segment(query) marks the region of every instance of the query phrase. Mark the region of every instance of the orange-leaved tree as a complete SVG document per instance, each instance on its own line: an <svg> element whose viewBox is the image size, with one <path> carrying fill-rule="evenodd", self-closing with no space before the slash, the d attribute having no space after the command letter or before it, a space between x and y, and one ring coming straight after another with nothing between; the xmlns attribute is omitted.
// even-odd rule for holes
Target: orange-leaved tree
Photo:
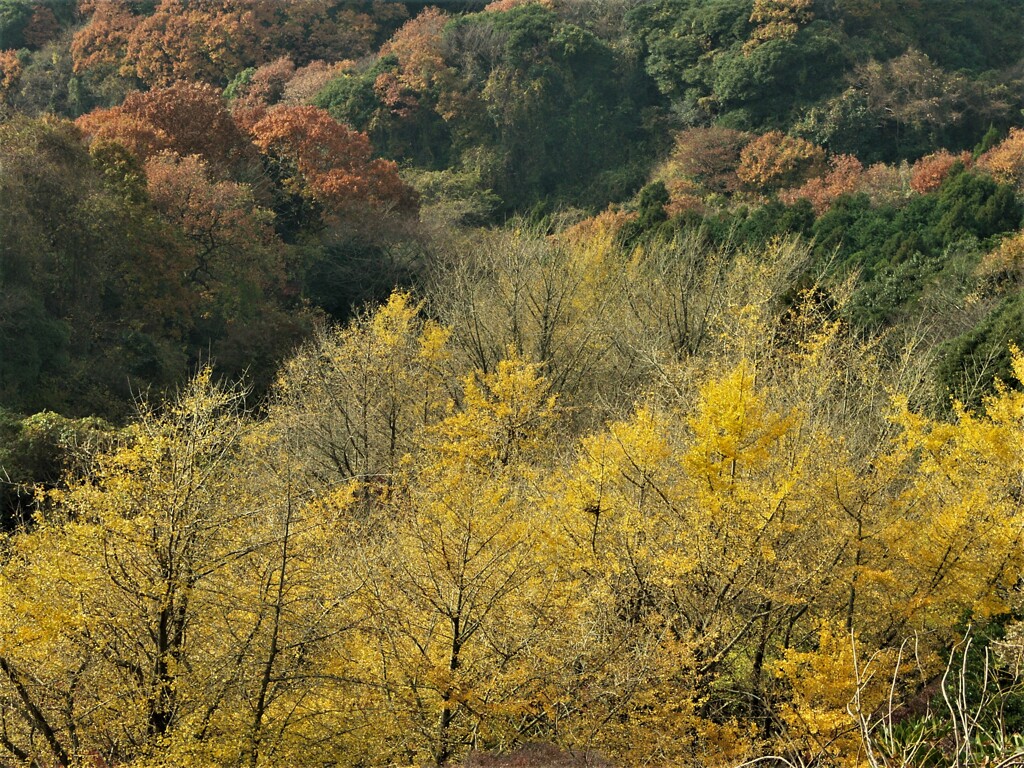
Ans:
<svg viewBox="0 0 1024 768"><path fill-rule="evenodd" d="M740 163L736 171L738 177L747 187L755 191L766 193L788 187L797 186L823 170L825 153L822 148L804 139L787 135L779 131L770 131L747 144L741 152Z"/></svg>
<svg viewBox="0 0 1024 768"><path fill-rule="evenodd" d="M451 18L437 8L428 8L400 28L382 48L380 53L394 55L398 60L399 70L396 77L401 86L414 92L427 90L434 85L436 79L446 68L442 43L442 30ZM381 81L378 77L378 92L381 92Z"/></svg>
<svg viewBox="0 0 1024 768"><path fill-rule="evenodd" d="M278 166L284 185L312 198L332 214L350 214L367 207L379 210L396 210L407 213L416 210L417 198L415 191L401 180L395 162L373 157L373 149L367 136L336 121L325 110L310 106L277 106L252 127L253 140L257 147Z"/></svg>
<svg viewBox="0 0 1024 768"><path fill-rule="evenodd" d="M408 12L398 3L375 3L362 9L342 0L327 2L304 0L281 3L274 0L160 0L146 13L145 5L104 2L83 2L83 12L90 15L87 23L76 34L72 45L76 72L99 66L116 67L124 75L136 77L151 86L167 86L177 82L199 81L222 86L246 67L258 66L287 54L301 65L317 59L357 58L369 54L382 25L391 25Z"/></svg>
<svg viewBox="0 0 1024 768"><path fill-rule="evenodd" d="M936 191L947 177L958 162L965 167L971 166L971 153L965 152L955 155L944 149L924 156L917 160L911 168L910 186L916 192L920 194Z"/></svg>
<svg viewBox="0 0 1024 768"><path fill-rule="evenodd" d="M89 139L105 139L118 141L145 158L167 148L182 156L199 155L219 169L225 169L253 152L226 109L219 91L211 86L193 83L183 83L164 88L130 94L121 106L95 111L79 118L76 123Z"/></svg>
<svg viewBox="0 0 1024 768"><path fill-rule="evenodd" d="M21 76L23 68L15 50L5 50L0 52L0 103L6 101L8 94L12 92L16 86Z"/></svg>
<svg viewBox="0 0 1024 768"><path fill-rule="evenodd" d="M816 176L807 180L804 184L797 188L782 191L779 196L781 201L790 204L802 198L810 201L816 213L820 214L829 208L834 200L842 195L857 191L864 173L863 165L857 158L851 155L842 154L829 157L829 170L822 176Z"/></svg>

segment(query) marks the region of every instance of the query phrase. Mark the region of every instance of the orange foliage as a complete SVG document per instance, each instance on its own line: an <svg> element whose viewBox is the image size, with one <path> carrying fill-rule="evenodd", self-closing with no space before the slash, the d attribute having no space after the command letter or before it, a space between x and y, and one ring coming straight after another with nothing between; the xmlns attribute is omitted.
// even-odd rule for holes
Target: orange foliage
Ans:
<svg viewBox="0 0 1024 768"><path fill-rule="evenodd" d="M395 162L372 158L372 147L367 136L335 121L326 111L312 106L277 106L268 111L267 115L252 127L254 143L264 152L293 165L299 177L288 180L337 213L367 204L380 207L412 211L416 209L416 193L399 179Z"/></svg>
<svg viewBox="0 0 1024 768"><path fill-rule="evenodd" d="M279 103L294 104L308 103L344 67L349 66L348 61L332 65L322 61L313 62L297 70L290 59L282 57L256 69L251 78L232 103L232 114L236 123L243 131L249 131L266 113L268 107Z"/></svg>
<svg viewBox="0 0 1024 768"><path fill-rule="evenodd" d="M397 57L401 73L407 86L417 89L428 88L437 73L443 69L445 65L441 43L442 30L451 17L434 7L430 7L402 26L380 50L383 55L392 54Z"/></svg>
<svg viewBox="0 0 1024 768"><path fill-rule="evenodd" d="M115 2L96 2L87 7L83 4L81 11L92 13L89 23L77 30L72 40L71 49L74 71L80 72L93 67L104 65L118 66L124 61L131 36L140 19L132 14L123 4Z"/></svg>
<svg viewBox="0 0 1024 768"><path fill-rule="evenodd" d="M553 4L552 0L494 0L484 8L484 12L504 12L525 5L539 5L549 8L553 8Z"/></svg>
<svg viewBox="0 0 1024 768"><path fill-rule="evenodd" d="M677 178L666 182L666 188L669 193L669 202L665 207L665 212L670 218L689 212L702 213L706 210L701 188L689 179L683 178Z"/></svg>
<svg viewBox="0 0 1024 768"><path fill-rule="evenodd" d="M72 49L77 70L105 63L118 65L123 74L137 76L151 86L162 86L183 80L197 80L223 85L235 72L288 55L301 64L318 59L356 58L370 54L381 20L400 18L407 12L397 4L376 4L372 15L351 8L339 0L329 3L318 0L231 0L160 0L151 16L135 16L120 2L101 2L86 4L83 11L92 13L89 22L76 34Z"/></svg>
<svg viewBox="0 0 1024 768"><path fill-rule="evenodd" d="M255 54L259 42L251 25L252 19L237 5L230 11L212 13L204 7L206 3L194 3L187 0L163 0L155 13L141 21L133 31L126 50L126 64L133 73L152 86L166 86L180 80L197 80L222 83L232 72L242 70Z"/></svg>
<svg viewBox="0 0 1024 768"><path fill-rule="evenodd" d="M269 218L255 206L251 188L234 182L211 180L207 164L197 155L182 157L170 152L163 152L152 157L144 163L149 195L155 207L176 224L188 238L210 249L215 249L229 244L240 249L246 246L264 245L270 242L274 232L268 225Z"/></svg>
<svg viewBox="0 0 1024 768"><path fill-rule="evenodd" d="M0 101L4 101L9 93L15 88L21 76L23 69L17 55L17 52L13 50L0 51Z"/></svg>
<svg viewBox="0 0 1024 768"><path fill-rule="evenodd" d="M430 88L445 69L445 63L442 47L442 30L451 17L431 6L401 27L383 47L381 51L383 55L392 54L398 59L398 72L382 72L373 84L378 97L395 113L401 116L408 116L418 105L416 94Z"/></svg>
<svg viewBox="0 0 1024 768"><path fill-rule="evenodd" d="M661 174L665 179L670 192L678 177L682 177L696 183L710 192L725 194L737 191L740 185L736 170L740 162L741 151L750 138L749 134L723 127L712 126L705 128L694 128L680 132L677 136L674 149Z"/></svg>
<svg viewBox="0 0 1024 768"><path fill-rule="evenodd" d="M231 109L235 122L243 130L248 130L265 115L268 106L278 103L283 98L286 84L296 72L293 62L286 56L256 68L248 82L232 102Z"/></svg>
<svg viewBox="0 0 1024 768"><path fill-rule="evenodd" d="M1015 186L1019 189L1024 189L1024 129L1018 128L1013 128L1004 140L980 156L977 162L977 166L991 174L998 181Z"/></svg>
<svg viewBox="0 0 1024 768"><path fill-rule="evenodd" d="M77 124L88 137L118 141L145 158L165 148L183 156L198 154L212 164L224 165L245 156L247 143L227 111L218 91L211 86L199 84L179 84L166 88L130 94L121 106L91 113L78 119Z"/></svg>
<svg viewBox="0 0 1024 768"><path fill-rule="evenodd" d="M148 194L155 208L174 224L184 237L189 258L185 276L189 282L205 290L220 295L222 302L246 285L270 285L283 282L283 273L275 260L258 256L272 254L267 249L274 241L271 214L258 207L248 186L228 181L215 181L210 178L208 165L198 156L181 157L168 151L151 157L145 164ZM238 303L227 300L229 306ZM237 310L241 305L227 308Z"/></svg>
<svg viewBox="0 0 1024 768"><path fill-rule="evenodd" d="M115 142L123 146L140 158L145 158L170 147L170 140L164 132L156 128L146 120L128 114L120 107L100 109L80 117L75 121L76 125L92 143Z"/></svg>
<svg viewBox="0 0 1024 768"><path fill-rule="evenodd" d="M557 237L568 244L581 244L605 238L615 238L626 224L639 216L636 212L629 212L616 208L611 207L594 216L585 219L567 228L562 232Z"/></svg>
<svg viewBox="0 0 1024 768"><path fill-rule="evenodd" d="M863 165L855 156L842 154L831 157L829 161L830 168L825 175L811 178L798 188L781 191L778 199L787 204L792 204L801 199L809 200L816 213L820 214L827 210L835 199L842 195L857 191L864 173Z"/></svg>
<svg viewBox="0 0 1024 768"><path fill-rule="evenodd" d="M305 0L307 11L306 21L298 25L295 11L299 4L290 12L293 19L293 39L283 42L282 50L287 52L289 43L304 54L299 60L329 59L334 60L341 58L355 59L371 54L375 35L380 27L374 17L350 8L342 8L333 20L325 11L323 0ZM404 12L399 3L386 3L390 5Z"/></svg>
<svg viewBox="0 0 1024 768"><path fill-rule="evenodd" d="M922 157L914 163L911 169L910 186L916 193L925 194L937 190L949 174L954 165L959 162L967 168L971 163L971 156L969 152L965 152L955 155L944 149Z"/></svg>
<svg viewBox="0 0 1024 768"><path fill-rule="evenodd" d="M272 62L262 65L255 70L246 90L245 96L266 105L274 105L283 98L286 84L294 75L296 70L293 62L288 57L280 57Z"/></svg>
<svg viewBox="0 0 1024 768"><path fill-rule="evenodd" d="M736 174L744 184L755 191L768 192L798 185L823 171L826 155L822 148L804 139L789 136L779 131L772 131L753 140L743 148Z"/></svg>

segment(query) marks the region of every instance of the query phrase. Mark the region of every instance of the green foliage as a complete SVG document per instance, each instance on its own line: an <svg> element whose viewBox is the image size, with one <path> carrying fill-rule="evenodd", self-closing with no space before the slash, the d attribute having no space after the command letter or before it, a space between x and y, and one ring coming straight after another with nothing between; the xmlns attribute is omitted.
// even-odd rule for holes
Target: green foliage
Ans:
<svg viewBox="0 0 1024 768"><path fill-rule="evenodd" d="M70 328L66 322L48 315L39 296L24 287L8 286L0 290L0 302L3 306L0 316L0 398L5 402L31 407L42 405L57 395L55 383L67 369ZM41 386L41 382L54 382L54 384Z"/></svg>
<svg viewBox="0 0 1024 768"><path fill-rule="evenodd" d="M979 72L1007 67L1017 62L1019 57L1019 42L1024 36L1024 18L1017 3L1004 0L929 0L929 2L911 5L900 25L907 35L912 37L912 44L921 49L947 70ZM879 26L889 21L880 17L876 22Z"/></svg>
<svg viewBox="0 0 1024 768"><path fill-rule="evenodd" d="M669 201L669 194L663 182L655 182L642 188L637 197L637 217L625 226L621 235L624 243L633 243L639 235L646 233L652 233L657 227L668 219L665 208Z"/></svg>
<svg viewBox="0 0 1024 768"><path fill-rule="evenodd" d="M980 405L983 396L991 391L996 380L1008 383L1013 381L1010 350L1010 345L1024 346L1024 292L1018 292L1005 298L975 326L943 344L938 351L938 361L935 372L939 400L948 403L951 397L973 407Z"/></svg>
<svg viewBox="0 0 1024 768"><path fill-rule="evenodd" d="M1022 208L1010 187L996 182L987 176L963 172L953 172L940 189L935 215L938 219L935 225L936 233L942 244L949 244L965 236L972 236L984 240L1000 233L1017 229L1021 222Z"/></svg>
<svg viewBox="0 0 1024 768"><path fill-rule="evenodd" d="M975 159L985 152L991 149L1005 138L1004 134L993 125L990 125L980 142L976 145L972 153L973 158Z"/></svg>
<svg viewBox="0 0 1024 768"><path fill-rule="evenodd" d="M25 46L23 35L24 30L32 14L35 4L32 0L0 0L0 50L21 48Z"/></svg>
<svg viewBox="0 0 1024 768"><path fill-rule="evenodd" d="M458 171L449 169L437 171L409 169L404 175L420 195L421 216L424 220L442 222L463 226L481 226L494 222L496 211L501 207L501 201L491 190L483 188L479 176L470 171Z"/></svg>
<svg viewBox="0 0 1024 768"><path fill-rule="evenodd" d="M690 111L707 112L712 95L715 65L713 54L737 47L746 40L751 30L749 19L751 8L750 0L711 0L707 3L690 0L654 0L639 5L628 15L627 22L631 32L640 38L646 49L645 67L661 92Z"/></svg>
<svg viewBox="0 0 1024 768"><path fill-rule="evenodd" d="M704 214L696 212L684 213L672 219L670 225L680 230L699 231L709 248L731 246L746 246L757 248L774 239L794 235L810 237L815 220L814 212L808 200L800 200L789 206L773 199L762 205L741 205L733 209L714 211Z"/></svg>
<svg viewBox="0 0 1024 768"><path fill-rule="evenodd" d="M338 239L308 250L304 280L309 300L336 319L345 319L351 316L353 309L383 300L397 287L408 286L413 280L412 260L402 246L383 246L359 237Z"/></svg>
<svg viewBox="0 0 1024 768"><path fill-rule="evenodd" d="M713 119L727 126L749 130L788 129L838 153L853 153L866 162L921 156L941 145L954 150L970 146L992 121L1004 126L1021 120L1011 105L1020 101L1021 80L1008 69L1019 55L1019 41L1024 35L1024 17L1012 1L986 0L982 8L965 0L942 0L938 3L815 3L806 23L794 27L793 33L759 39L751 22L752 0L654 0L638 5L627 17L630 32L644 44L644 66L684 124L701 124ZM904 119L899 112L926 111L929 104L940 109L925 119ZM873 68L890 73L882 93L877 86L883 81L865 75ZM891 111L882 103L890 98L902 108ZM906 64L913 61L926 62L930 72ZM936 83L943 83L935 94L920 95Z"/></svg>
<svg viewBox="0 0 1024 768"><path fill-rule="evenodd" d="M77 3L70 0L0 0L0 50L29 48L35 50L45 45L76 20Z"/></svg>
<svg viewBox="0 0 1024 768"><path fill-rule="evenodd" d="M836 30L821 22L816 22L801 30L793 40L778 39L764 42L747 54L734 48L716 58L711 92L721 115L721 123L739 129L761 129L787 126L809 105L834 92L848 66L844 46Z"/></svg>
<svg viewBox="0 0 1024 768"><path fill-rule="evenodd" d="M380 154L412 163L420 167L436 170L445 168L451 161L451 139L449 127L436 110L439 93L436 89L405 95L410 101L392 105L383 103L376 85L381 74L394 74L398 64L397 58L391 53L378 58L371 67L361 72L342 74L330 81L313 99L313 104L324 109L337 120L369 134L374 145Z"/></svg>
<svg viewBox="0 0 1024 768"><path fill-rule="evenodd" d="M949 176L938 192L914 197L901 209L885 206L873 207L866 195L843 196L811 228L821 263L832 263L840 272L858 270L861 276L860 290L850 309L851 317L864 329L875 329L893 322L912 311L929 281L944 270L953 269L963 260L976 260L986 240L1000 233L1016 230L1021 220L1021 208L1011 189L979 174L962 171Z"/></svg>
<svg viewBox="0 0 1024 768"><path fill-rule="evenodd" d="M45 44L37 50L22 52L23 70L15 93L10 96L10 102L21 113L32 116L51 114L74 118L96 108L120 102L132 87L131 83L112 73L103 74L99 72L75 73L67 39L62 38Z"/></svg>
<svg viewBox="0 0 1024 768"><path fill-rule="evenodd" d="M456 17L444 30L444 41L456 73L454 86L468 104L452 116L453 151L465 169L479 168L483 185L495 192L510 210L522 210L543 199L594 206L605 204L589 185L608 170L627 166L647 145L639 115L649 96L643 78L627 57L590 32L561 20L555 13L539 5L529 4L506 11Z"/></svg>
<svg viewBox="0 0 1024 768"><path fill-rule="evenodd" d="M256 67L249 67L240 71L227 85L224 89L224 98L229 101L236 99L252 81L252 77L256 70Z"/></svg>
<svg viewBox="0 0 1024 768"><path fill-rule="evenodd" d="M26 522L38 489L54 488L84 468L83 463L90 452L110 443L115 433L112 425L96 417L70 419L50 411L40 412L24 418L0 408L0 531L7 531L17 524Z"/></svg>
<svg viewBox="0 0 1024 768"><path fill-rule="evenodd" d="M379 107L373 87L374 79L372 70L364 75L343 74L331 80L314 98L313 104L324 109L335 119L350 125L358 130L365 131L371 129L371 124Z"/></svg>
<svg viewBox="0 0 1024 768"><path fill-rule="evenodd" d="M117 418L129 412L134 391L172 387L194 362L213 354L224 372L239 375L260 360L264 383L277 357L302 331L304 312L286 319L281 312L284 299L267 264L277 252L273 243L245 240L246 224L239 207L248 199L239 192L218 211L201 210L190 220L186 200L179 216L166 193L160 210L151 201L142 164L121 145L97 143L90 155L71 124L51 119L31 120L19 118L0 125L0 233L0 397L8 406L25 411L52 409L74 414L99 413ZM199 177L182 181L195 196L202 190ZM204 195L233 188L206 184ZM172 181L175 168L169 168L165 179Z"/></svg>

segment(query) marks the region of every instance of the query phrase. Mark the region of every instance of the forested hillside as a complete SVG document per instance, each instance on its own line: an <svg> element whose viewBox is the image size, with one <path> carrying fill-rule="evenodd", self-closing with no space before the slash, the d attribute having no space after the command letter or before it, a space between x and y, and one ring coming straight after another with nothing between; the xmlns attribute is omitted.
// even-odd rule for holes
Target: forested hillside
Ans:
<svg viewBox="0 0 1024 768"><path fill-rule="evenodd" d="M0 764L37 767L534 765L861 766L1010 765L1024 753L1024 300L1024 0L506 0L450 3L315 0L0 0L0 667Z"/></svg>

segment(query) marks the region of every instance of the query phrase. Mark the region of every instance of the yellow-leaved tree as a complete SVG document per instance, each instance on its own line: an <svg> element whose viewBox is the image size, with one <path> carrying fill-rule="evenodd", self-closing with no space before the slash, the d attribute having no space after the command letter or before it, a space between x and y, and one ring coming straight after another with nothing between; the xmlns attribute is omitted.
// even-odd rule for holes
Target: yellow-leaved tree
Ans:
<svg viewBox="0 0 1024 768"><path fill-rule="evenodd" d="M890 625L948 631L966 611L981 620L1010 610L1024 564L1021 545L1024 538L1024 393L999 382L995 393L985 399L981 412L974 413L955 402L953 421L946 422L915 414L901 401L894 418L903 431L893 456L912 465L912 477L895 502L899 522L888 531L888 545L900 563L887 609ZM1018 382L1024 381L1024 356L1013 348L1013 373Z"/></svg>
<svg viewBox="0 0 1024 768"><path fill-rule="evenodd" d="M452 391L454 376L450 373L448 341L449 332L436 323L421 319L421 308L408 294L397 292L377 311L364 313L345 327L320 331L308 345L283 365L274 390L270 421L277 433L292 435L291 444L309 482L328 491L341 483L357 480L368 494L377 494L390 485L404 455L414 450L419 430L441 419Z"/></svg>
<svg viewBox="0 0 1024 768"><path fill-rule="evenodd" d="M543 684L534 673L535 658L544 654L543 636L558 621L551 609L560 592L552 582L558 575L544 568L544 527L536 512L537 481L552 452L551 438L557 415L556 402L538 368L512 354L491 372L466 376L458 403L452 402L448 417L420 432L420 448L404 462L397 482L381 512L380 536L368 546L365 562L368 606L374 618L373 646L366 658L377 676L383 712L379 725L391 759L424 760L444 765L474 747L508 746L515 741L516 729L508 724L529 720L534 689Z"/></svg>
<svg viewBox="0 0 1024 768"><path fill-rule="evenodd" d="M301 759L311 746L338 750L337 734L352 730L344 723L345 677L324 661L341 656L353 619L347 604L354 590L351 567L346 562L346 500L315 502L296 485L286 452L261 432L242 410L242 393L213 385L208 370L201 372L165 410L144 410L118 449L98 457L92 472L53 497L31 527L8 540L0 580L2 600L16 609L0 617L0 697L3 712L0 743L14 759L36 765L115 764L179 765L192 763L257 766Z"/></svg>

